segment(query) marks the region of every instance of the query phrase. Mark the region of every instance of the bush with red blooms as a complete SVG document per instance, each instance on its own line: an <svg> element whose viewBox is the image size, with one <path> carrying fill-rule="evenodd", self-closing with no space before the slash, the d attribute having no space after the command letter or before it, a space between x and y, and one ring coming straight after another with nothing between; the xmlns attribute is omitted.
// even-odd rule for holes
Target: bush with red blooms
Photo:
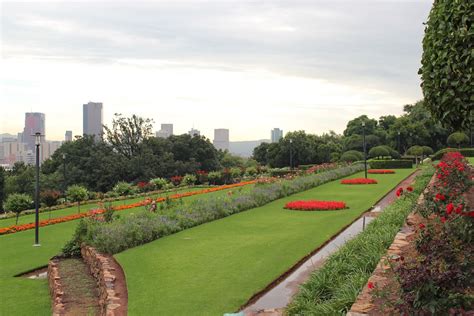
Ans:
<svg viewBox="0 0 474 316"><path fill-rule="evenodd" d="M420 223L417 231L416 248L418 255L407 260L395 269L400 286L401 300L397 306L401 314L414 315L464 315L466 311L474 310L474 300L472 294L472 289L474 277L474 247L473 243L474 221L474 212L466 206L463 195L472 185L470 181L470 170L466 160L459 152L449 152L443 156L442 160L436 167L435 181L424 194L424 202L416 209L425 219L424 223Z"/></svg>
<svg viewBox="0 0 474 316"><path fill-rule="evenodd" d="M409 193L413 191L413 187L409 186L405 188L405 190L402 188L404 187L400 187L396 190L395 194L396 192L397 197L403 196L404 192L408 192Z"/></svg>
<svg viewBox="0 0 474 316"><path fill-rule="evenodd" d="M382 169L369 169L367 172L370 174L394 174L395 172L394 170Z"/></svg>
<svg viewBox="0 0 474 316"><path fill-rule="evenodd" d="M351 179L345 179L341 180L341 184L353 185L366 184L375 184L379 183L374 179L367 178L355 178Z"/></svg>
<svg viewBox="0 0 474 316"><path fill-rule="evenodd" d="M284 207L285 209L298 210L306 211L323 210L338 210L347 208L345 202L337 201L330 201L310 200L303 200L299 201L294 201L286 203Z"/></svg>
<svg viewBox="0 0 474 316"><path fill-rule="evenodd" d="M183 177L181 176L174 176L170 178L171 183L176 186L180 185L182 181Z"/></svg>
<svg viewBox="0 0 474 316"><path fill-rule="evenodd" d="M146 182L142 181L137 183L137 186L139 190L139 192L148 192L154 190L154 185L149 182Z"/></svg>

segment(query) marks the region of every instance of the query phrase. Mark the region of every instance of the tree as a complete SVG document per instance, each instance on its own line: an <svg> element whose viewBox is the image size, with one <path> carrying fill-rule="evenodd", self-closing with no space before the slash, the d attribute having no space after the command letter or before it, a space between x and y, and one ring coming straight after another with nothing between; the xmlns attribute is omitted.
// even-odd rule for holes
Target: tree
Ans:
<svg viewBox="0 0 474 316"><path fill-rule="evenodd" d="M459 149L461 145L462 144L468 144L469 142L469 137L465 134L461 132L453 132L447 139L447 141L448 145L453 146L457 146Z"/></svg>
<svg viewBox="0 0 474 316"><path fill-rule="evenodd" d="M417 165L418 163L418 157L421 157L423 154L423 149L422 147L418 145L414 145L407 150L407 154L415 156L415 161Z"/></svg>
<svg viewBox="0 0 474 316"><path fill-rule="evenodd" d="M5 203L5 208L7 211L11 211L15 213L16 213L16 226L18 223L18 219L21 212L28 209L32 207L33 202L32 200L28 195L24 194L16 193L14 193L9 195Z"/></svg>
<svg viewBox="0 0 474 316"><path fill-rule="evenodd" d="M364 159L364 156L362 152L354 150L350 150L348 151L343 153L341 157L340 158L341 161L349 162L360 161Z"/></svg>
<svg viewBox="0 0 474 316"><path fill-rule="evenodd" d="M383 146L378 146L371 148L368 154L370 158L379 157L383 157L390 156L390 151L388 150Z"/></svg>
<svg viewBox="0 0 474 316"><path fill-rule="evenodd" d="M3 204L5 197L5 172L4 168L0 166L0 212L3 212Z"/></svg>
<svg viewBox="0 0 474 316"><path fill-rule="evenodd" d="M40 193L40 198L41 202L47 206L49 211L49 219L51 219L51 210L52 206L56 205L57 202L61 194L59 191L55 190L45 190Z"/></svg>
<svg viewBox="0 0 474 316"><path fill-rule="evenodd" d="M77 202L78 204L78 213L80 213L80 203L88 198L88 191L85 187L78 185L73 185L67 188L66 195L69 200L73 202Z"/></svg>
<svg viewBox="0 0 474 316"><path fill-rule="evenodd" d="M377 126L377 121L374 119L369 119L367 115L363 115L349 121L346 128L343 133L346 137L354 134L361 135L363 134L363 130L362 123L363 121L365 124L365 134L368 135L374 134L375 130Z"/></svg>
<svg viewBox="0 0 474 316"><path fill-rule="evenodd" d="M270 144L265 142L263 142L258 146L254 148L252 157L259 163L262 165L266 165L268 164L268 160L267 156Z"/></svg>
<svg viewBox="0 0 474 316"><path fill-rule="evenodd" d="M435 118L442 122L446 126L464 129L468 129L473 122L474 108L474 88L472 83L474 76L474 60L472 52L474 51L474 33L471 28L474 23L474 1L448 0L435 0L430 13L423 41L422 67L419 72L422 80L422 88L427 107Z"/></svg>
<svg viewBox="0 0 474 316"><path fill-rule="evenodd" d="M149 119L145 119L135 115L129 118L124 117L120 114L116 113L112 123L112 129L104 125L106 139L117 152L128 158L130 158L138 154L140 148L139 144L144 140L152 135L153 120Z"/></svg>
<svg viewBox="0 0 474 316"><path fill-rule="evenodd" d="M424 157L428 157L428 156L433 154L434 152L432 148L428 146L422 146L422 159L423 161Z"/></svg>

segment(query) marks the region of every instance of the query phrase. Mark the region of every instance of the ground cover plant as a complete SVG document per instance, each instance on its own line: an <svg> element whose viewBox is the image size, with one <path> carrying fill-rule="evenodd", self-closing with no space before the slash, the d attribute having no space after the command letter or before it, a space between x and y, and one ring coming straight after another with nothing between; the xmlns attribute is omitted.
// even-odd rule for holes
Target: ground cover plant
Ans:
<svg viewBox="0 0 474 316"><path fill-rule="evenodd" d="M370 207L413 170L401 170L395 175L373 175L380 183L376 186L350 186L341 191L338 179L306 191L277 200L265 205L171 235L141 246L129 249L114 256L125 270L129 292L129 315L141 315L153 313L167 315L221 315L225 312L235 311L255 293L263 288L303 257L320 245ZM345 200L349 208L341 212L290 212L283 208L286 203L295 200L305 200L316 197L322 200ZM359 177L363 174L359 172L351 177Z"/></svg>
<svg viewBox="0 0 474 316"><path fill-rule="evenodd" d="M370 174L392 174L396 172L394 170L384 169L369 169L368 172Z"/></svg>
<svg viewBox="0 0 474 316"><path fill-rule="evenodd" d="M285 209L296 210L310 211L319 210L338 210L346 208L345 202L337 201L329 201L309 200L303 201L293 201L286 203L284 207Z"/></svg>
<svg viewBox="0 0 474 316"><path fill-rule="evenodd" d="M288 315L339 315L347 312L372 273L375 267L398 231L405 219L408 213L412 211L418 196L423 190L429 181L434 171L432 167L428 167L421 175L417 176L412 193L406 194L389 206L374 220L367 226L366 230L348 242L327 259L324 266L312 274L311 278L301 288L294 300L287 309ZM395 175L383 175L379 180L382 184L382 177Z"/></svg>
<svg viewBox="0 0 474 316"><path fill-rule="evenodd" d="M341 180L341 184L350 185L370 184L376 184L378 183L377 180L369 178L356 178L352 179L347 179Z"/></svg>
<svg viewBox="0 0 474 316"><path fill-rule="evenodd" d="M362 165L352 165L317 174L308 175L259 186L248 192L235 195L230 194L225 198L201 200L196 200L192 203L177 207L167 214L158 214L144 213L129 217L125 220L119 220L106 223L93 219L82 221L72 240L63 248L66 254L75 255L79 252L80 246L84 242L95 247L100 251L113 254L154 240L173 233L198 225L263 205L286 196L312 188L322 184L354 173L362 169Z"/></svg>

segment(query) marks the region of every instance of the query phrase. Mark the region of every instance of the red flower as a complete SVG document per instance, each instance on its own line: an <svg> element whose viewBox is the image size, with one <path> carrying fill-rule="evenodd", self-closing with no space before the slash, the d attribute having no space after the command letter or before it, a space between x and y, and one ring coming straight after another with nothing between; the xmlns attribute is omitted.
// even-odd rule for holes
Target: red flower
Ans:
<svg viewBox="0 0 474 316"><path fill-rule="evenodd" d="M443 216L444 217L440 217L441 222L444 223L446 222L446 218Z"/></svg>
<svg viewBox="0 0 474 316"><path fill-rule="evenodd" d="M397 189L396 193L397 197L400 197L403 193L403 188L401 187Z"/></svg>
<svg viewBox="0 0 474 316"><path fill-rule="evenodd" d="M417 226L419 226L419 229L424 229L426 226L422 223L421 223Z"/></svg>
<svg viewBox="0 0 474 316"><path fill-rule="evenodd" d="M394 174L395 172L394 170L378 169L372 169L368 170L368 173L371 174Z"/></svg>
<svg viewBox="0 0 474 316"><path fill-rule="evenodd" d="M369 290L371 290L375 288L375 286L373 282L368 282L367 286Z"/></svg>
<svg viewBox="0 0 474 316"><path fill-rule="evenodd" d="M445 201L446 197L442 194L441 193L437 193L435 197L436 199L441 201Z"/></svg>
<svg viewBox="0 0 474 316"><path fill-rule="evenodd" d="M446 207L446 212L449 216L453 211L454 209L454 205L451 203L449 203Z"/></svg>
<svg viewBox="0 0 474 316"><path fill-rule="evenodd" d="M414 190L413 187L409 186L405 189L409 192L412 192Z"/></svg>
<svg viewBox="0 0 474 316"><path fill-rule="evenodd" d="M287 203L284 207L285 209L298 210L310 211L315 210L337 210L346 208L345 202L335 201L325 201L311 200L306 201L294 201Z"/></svg>
<svg viewBox="0 0 474 316"><path fill-rule="evenodd" d="M374 179L367 178L356 178L352 179L345 179L341 181L341 184L375 184L379 183Z"/></svg>

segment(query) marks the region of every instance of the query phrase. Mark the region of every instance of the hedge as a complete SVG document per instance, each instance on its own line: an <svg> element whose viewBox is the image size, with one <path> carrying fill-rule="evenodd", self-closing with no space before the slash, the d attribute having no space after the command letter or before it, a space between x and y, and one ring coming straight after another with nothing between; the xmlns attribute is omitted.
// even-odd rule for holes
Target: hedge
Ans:
<svg viewBox="0 0 474 316"><path fill-rule="evenodd" d="M474 148L459 148L461 149L453 148L446 148L438 151L434 154L431 157L432 160L440 160L445 153L450 152L456 151L461 153L463 156L468 157L474 157Z"/></svg>
<svg viewBox="0 0 474 316"><path fill-rule="evenodd" d="M371 168L376 169L389 169L412 168L413 164L413 161L409 160L369 160L368 162Z"/></svg>

